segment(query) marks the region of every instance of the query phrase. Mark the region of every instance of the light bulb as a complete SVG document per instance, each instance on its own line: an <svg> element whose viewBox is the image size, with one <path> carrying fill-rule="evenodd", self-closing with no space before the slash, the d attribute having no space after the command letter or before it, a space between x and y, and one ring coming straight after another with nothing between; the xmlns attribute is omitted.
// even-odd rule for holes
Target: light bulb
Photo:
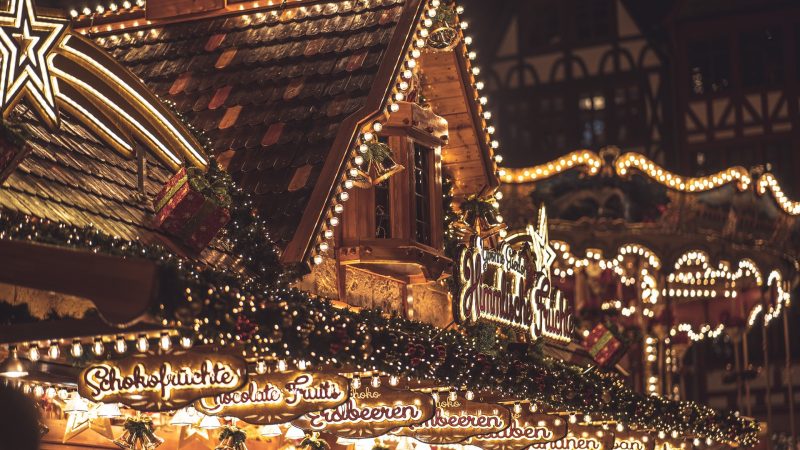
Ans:
<svg viewBox="0 0 800 450"><path fill-rule="evenodd" d="M278 425L266 425L259 427L258 431L260 436L265 437L276 437L281 435L282 431Z"/></svg>
<svg viewBox="0 0 800 450"><path fill-rule="evenodd" d="M72 392L69 396L64 407L64 413L83 413L88 412L88 405L85 399L84 399L76 392Z"/></svg>
<svg viewBox="0 0 800 450"><path fill-rule="evenodd" d="M48 351L48 357L52 359L57 359L60 355L60 349L57 343L54 342L50 344Z"/></svg>
<svg viewBox="0 0 800 450"><path fill-rule="evenodd" d="M187 349L191 348L193 343L192 338L188 336L182 336L180 340L180 344L182 348Z"/></svg>
<svg viewBox="0 0 800 450"><path fill-rule="evenodd" d="M127 349L127 344L123 336L118 336L116 339L114 347L116 352L120 354L126 353Z"/></svg>
<svg viewBox="0 0 800 450"><path fill-rule="evenodd" d="M70 352L72 356L76 358L80 358L83 354L83 347L80 341L80 340L77 340L77 339L73 341Z"/></svg>
<svg viewBox="0 0 800 450"><path fill-rule="evenodd" d="M255 370L257 374L262 374L266 373L267 369L267 365L265 361L263 360L259 360L256 364Z"/></svg>
<svg viewBox="0 0 800 450"><path fill-rule="evenodd" d="M35 362L39 360L41 356L39 347L35 345L30 347L28 353L28 357L30 361Z"/></svg>
<svg viewBox="0 0 800 450"><path fill-rule="evenodd" d="M104 403L99 405L96 412L98 417L103 418L114 418L123 416L117 403Z"/></svg>
<svg viewBox="0 0 800 450"><path fill-rule="evenodd" d="M215 416L211 416L205 415L202 419L198 425L199 428L208 430L220 428L222 425L219 418Z"/></svg>
<svg viewBox="0 0 800 450"><path fill-rule="evenodd" d="M305 432L301 429L291 424L285 434L286 439L297 440L305 438Z"/></svg>
<svg viewBox="0 0 800 450"><path fill-rule="evenodd" d="M149 342L146 336L142 334L138 336L136 344L136 347L138 351L143 353L148 351L149 347Z"/></svg>
<svg viewBox="0 0 800 450"><path fill-rule="evenodd" d="M351 384L353 389L359 389L361 385L361 381L360 378L356 377L357 378L353 378Z"/></svg>
<svg viewBox="0 0 800 450"><path fill-rule="evenodd" d="M373 388L377 388L380 387L381 382L379 377L377 376L373 376L370 384Z"/></svg>
<svg viewBox="0 0 800 450"><path fill-rule="evenodd" d="M101 356L104 352L105 350L103 341L99 338L97 338L93 343L92 348L92 352L97 356Z"/></svg>
<svg viewBox="0 0 800 450"><path fill-rule="evenodd" d="M161 350L166 352L170 350L172 346L172 342L171 338L168 333L165 332L161 334L159 341L159 346Z"/></svg>
<svg viewBox="0 0 800 450"><path fill-rule="evenodd" d="M277 366L279 371L283 372L284 371L287 369L287 364L285 360L279 360Z"/></svg>

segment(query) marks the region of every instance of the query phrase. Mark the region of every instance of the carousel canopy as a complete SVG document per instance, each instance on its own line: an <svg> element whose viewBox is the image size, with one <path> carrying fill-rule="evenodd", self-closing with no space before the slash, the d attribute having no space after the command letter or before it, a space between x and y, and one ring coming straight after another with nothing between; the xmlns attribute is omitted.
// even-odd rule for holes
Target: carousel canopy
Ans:
<svg viewBox="0 0 800 450"><path fill-rule="evenodd" d="M737 330L776 317L791 300L790 293L797 280L800 249L800 203L788 199L773 175L756 168L733 167L711 175L693 178L673 174L642 155L609 148L597 153L587 150L572 152L557 160L539 166L501 170L504 195L503 214L511 228L521 228L529 223L539 205L545 205L550 219L550 234L559 255L555 271L567 291L574 295L578 307L586 312L600 311L619 313L624 321L642 319L662 327L672 335L694 340L717 335L724 329Z"/></svg>

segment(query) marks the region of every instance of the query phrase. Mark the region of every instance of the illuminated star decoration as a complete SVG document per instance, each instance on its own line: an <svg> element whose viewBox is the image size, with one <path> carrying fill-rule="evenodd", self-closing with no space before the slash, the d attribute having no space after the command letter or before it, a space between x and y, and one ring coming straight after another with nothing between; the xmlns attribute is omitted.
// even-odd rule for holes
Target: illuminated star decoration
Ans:
<svg viewBox="0 0 800 450"><path fill-rule="evenodd" d="M551 267L556 257L556 253L550 245L549 240L546 211L543 205L539 212L538 223L536 228L532 225L527 225L527 232L531 238L535 259L536 271L544 273L549 281L550 277Z"/></svg>
<svg viewBox="0 0 800 450"><path fill-rule="evenodd" d="M209 435L208 430L198 428L191 426L181 426L179 433L179 437L177 445L177 449L179 450L193 443L196 443L203 447L207 448L211 450L211 446L209 440Z"/></svg>
<svg viewBox="0 0 800 450"><path fill-rule="evenodd" d="M96 415L99 404L90 407L89 412L82 412L68 413L67 423L65 429L62 441L63 444L87 430L91 430L95 432L109 440L113 440L114 438L110 420L109 418L100 418Z"/></svg>
<svg viewBox="0 0 800 450"><path fill-rule="evenodd" d="M10 10L0 13L0 55L3 59L0 63L0 100L5 117L22 96L29 98L30 103L51 126L58 125L58 116L55 99L57 89L51 76L47 59L54 47L60 40L66 30L66 24L62 21L39 17L35 14L31 0L11 0Z"/></svg>

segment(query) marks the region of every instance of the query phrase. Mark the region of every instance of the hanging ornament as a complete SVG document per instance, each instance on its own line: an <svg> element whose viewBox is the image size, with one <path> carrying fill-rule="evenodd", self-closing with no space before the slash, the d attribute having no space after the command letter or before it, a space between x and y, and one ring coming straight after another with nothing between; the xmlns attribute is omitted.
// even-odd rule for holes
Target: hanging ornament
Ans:
<svg viewBox="0 0 800 450"><path fill-rule="evenodd" d="M123 426L124 431L121 437L113 441L116 445L123 449L130 450L151 450L156 448L164 442L164 439L155 435L152 420L146 416L140 416L127 418Z"/></svg>
<svg viewBox="0 0 800 450"><path fill-rule="evenodd" d="M432 18L432 23L431 30L426 40L427 46L439 51L445 51L453 49L457 45L459 38L459 34L457 29L458 21L458 17L454 7L451 5L440 4L435 10L435 14Z"/></svg>
<svg viewBox="0 0 800 450"><path fill-rule="evenodd" d="M100 435L109 440L113 440L114 438L110 419L106 417L97 417L97 405L93 405L88 411L76 412L67 414L67 421L62 441L63 444L84 432L90 430Z"/></svg>
<svg viewBox="0 0 800 450"><path fill-rule="evenodd" d="M177 450L180 450L185 447L192 445L193 448L197 448L197 446L201 446L209 450L213 450L209 438L209 434L208 430L191 426L181 426L180 428L177 446Z"/></svg>
<svg viewBox="0 0 800 450"><path fill-rule="evenodd" d="M357 175L353 181L356 186L362 188L367 188L378 185L400 171L404 170L404 166L397 163L392 158L393 154L391 149L387 144L374 140L361 145L359 149L367 168L367 171L356 169Z"/></svg>
<svg viewBox="0 0 800 450"><path fill-rule="evenodd" d="M460 205L458 213L458 218L452 225L461 239L467 241L473 236L477 236L483 239L491 237L505 229L506 225L502 222L502 218L499 214L495 205L496 200L491 190L484 189L480 194L468 196Z"/></svg>
<svg viewBox="0 0 800 450"><path fill-rule="evenodd" d="M220 433L220 443L214 450L248 450L245 444L246 438L246 433L242 430L234 426L225 426Z"/></svg>
<svg viewBox="0 0 800 450"><path fill-rule="evenodd" d="M317 431L310 434L307 434L300 444L300 448L305 448L309 450L331 450L329 445L324 439L320 439L320 435Z"/></svg>

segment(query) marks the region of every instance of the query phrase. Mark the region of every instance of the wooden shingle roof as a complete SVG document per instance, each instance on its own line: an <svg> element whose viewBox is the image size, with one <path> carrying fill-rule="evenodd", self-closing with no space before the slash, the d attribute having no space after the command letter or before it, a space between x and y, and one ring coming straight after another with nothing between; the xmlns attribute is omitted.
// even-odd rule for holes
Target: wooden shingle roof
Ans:
<svg viewBox="0 0 800 450"><path fill-rule="evenodd" d="M256 193L259 209L272 228L273 235L283 246L293 238L344 119L364 106L378 70L403 9L404 0L381 0L365 6L360 2L342 1L310 6L291 6L278 10L249 12L146 29L98 36L95 41L136 74L159 95L172 102L187 121L203 131L212 141L211 153L217 154L243 188Z"/></svg>

